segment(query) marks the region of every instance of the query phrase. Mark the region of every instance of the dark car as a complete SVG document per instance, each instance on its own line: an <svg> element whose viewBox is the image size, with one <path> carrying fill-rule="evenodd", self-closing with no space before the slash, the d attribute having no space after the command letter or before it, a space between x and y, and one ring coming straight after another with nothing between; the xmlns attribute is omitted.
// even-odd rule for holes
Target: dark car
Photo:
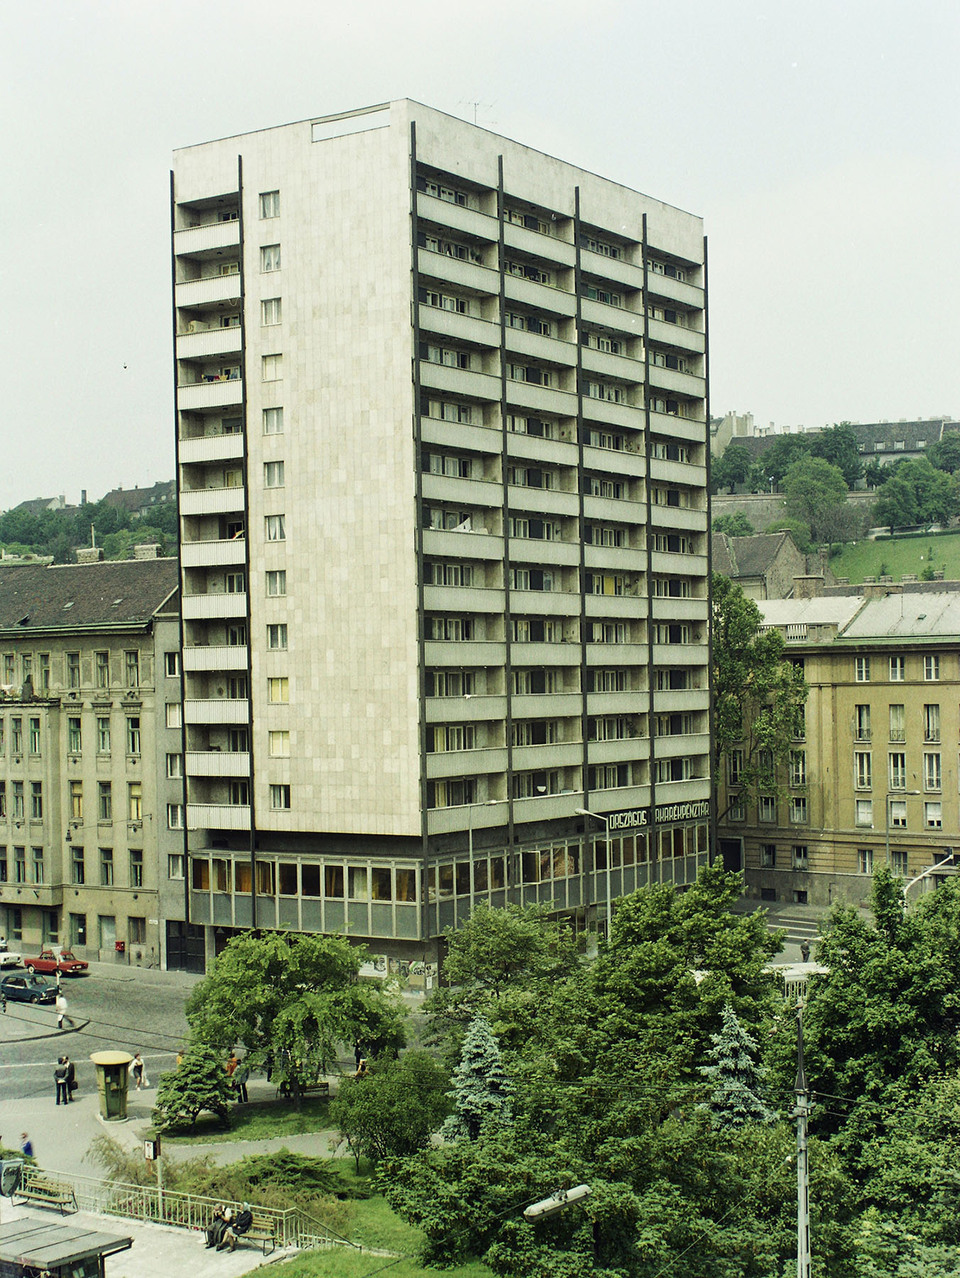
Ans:
<svg viewBox="0 0 960 1278"><path fill-rule="evenodd" d="M56 982L28 974L6 976L0 983L0 989L4 999L12 1001L21 1001L33 1003L52 1003L56 1000L57 992Z"/></svg>

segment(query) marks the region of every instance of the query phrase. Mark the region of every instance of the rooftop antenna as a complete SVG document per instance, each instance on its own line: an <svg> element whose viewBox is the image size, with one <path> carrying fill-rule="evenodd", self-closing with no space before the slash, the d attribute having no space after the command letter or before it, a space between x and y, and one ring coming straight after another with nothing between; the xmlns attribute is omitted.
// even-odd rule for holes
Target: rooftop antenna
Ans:
<svg viewBox="0 0 960 1278"><path fill-rule="evenodd" d="M461 100L457 106L462 106L471 107L473 111L473 124L478 125L478 114L480 109L492 109L495 103L488 103L478 100Z"/></svg>

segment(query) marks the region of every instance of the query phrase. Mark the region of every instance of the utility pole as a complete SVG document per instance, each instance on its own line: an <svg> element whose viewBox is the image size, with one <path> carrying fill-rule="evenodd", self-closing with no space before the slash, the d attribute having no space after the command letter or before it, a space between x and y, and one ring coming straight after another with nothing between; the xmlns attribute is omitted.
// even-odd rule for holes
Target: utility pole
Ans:
<svg viewBox="0 0 960 1278"><path fill-rule="evenodd" d="M802 1015L804 1002L800 997L797 1004L797 1040L798 1066L796 1082L797 1107L795 1115L797 1123L797 1278L811 1278L810 1220L809 1215L809 1174L807 1132L810 1098L805 1072Z"/></svg>

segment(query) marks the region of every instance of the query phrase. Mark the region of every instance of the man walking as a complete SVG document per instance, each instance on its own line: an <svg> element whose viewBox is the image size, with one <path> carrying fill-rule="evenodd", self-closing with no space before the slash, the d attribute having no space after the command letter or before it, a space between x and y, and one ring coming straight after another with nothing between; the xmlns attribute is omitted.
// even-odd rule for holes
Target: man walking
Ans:
<svg viewBox="0 0 960 1278"><path fill-rule="evenodd" d="M69 1099L67 1083L68 1071L64 1061L64 1057L60 1057L54 1074L56 1089L56 1102L57 1106L68 1103Z"/></svg>
<svg viewBox="0 0 960 1278"><path fill-rule="evenodd" d="M58 988L58 993L56 999L56 1006L58 1022L58 1030L62 1030L65 1018L69 1023L72 1028L76 1028L75 1021L67 1015L68 1009L67 1001Z"/></svg>

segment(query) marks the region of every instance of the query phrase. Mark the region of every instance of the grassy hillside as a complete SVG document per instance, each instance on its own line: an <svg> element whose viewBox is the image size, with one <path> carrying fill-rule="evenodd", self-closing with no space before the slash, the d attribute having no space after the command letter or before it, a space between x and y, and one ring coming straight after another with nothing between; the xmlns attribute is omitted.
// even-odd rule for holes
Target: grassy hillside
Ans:
<svg viewBox="0 0 960 1278"><path fill-rule="evenodd" d="M896 581L904 574L920 575L930 565L936 570L943 570L947 579L960 579L960 532L943 535L903 537L874 541L865 540L845 547L842 553L830 560L830 568L835 576L849 578L852 584L862 582L864 577L890 574Z"/></svg>

